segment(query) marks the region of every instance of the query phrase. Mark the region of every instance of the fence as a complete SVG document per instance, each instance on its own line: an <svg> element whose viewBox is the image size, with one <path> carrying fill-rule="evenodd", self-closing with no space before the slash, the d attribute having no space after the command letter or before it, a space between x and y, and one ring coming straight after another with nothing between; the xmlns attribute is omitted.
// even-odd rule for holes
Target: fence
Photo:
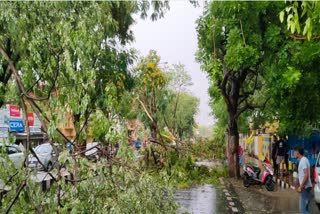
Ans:
<svg viewBox="0 0 320 214"><path fill-rule="evenodd" d="M311 135L308 137L304 137L292 135L290 135L288 139L289 153L289 160L297 164L298 160L294 157L294 148L299 145L303 147L305 152L304 156L308 158L311 165L313 166L315 165L318 154L320 151L320 132L318 131L313 131Z"/></svg>

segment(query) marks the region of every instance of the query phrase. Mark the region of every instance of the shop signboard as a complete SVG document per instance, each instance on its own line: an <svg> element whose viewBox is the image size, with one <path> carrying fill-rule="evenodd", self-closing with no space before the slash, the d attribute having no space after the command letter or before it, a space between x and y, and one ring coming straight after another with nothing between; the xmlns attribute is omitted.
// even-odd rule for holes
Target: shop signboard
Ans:
<svg viewBox="0 0 320 214"><path fill-rule="evenodd" d="M9 105L9 113L10 117L21 117L21 115L20 108L18 106L14 105Z"/></svg>
<svg viewBox="0 0 320 214"><path fill-rule="evenodd" d="M28 120L28 125L30 126L34 126L34 121L35 123L34 117L34 113L30 112L28 114L27 112Z"/></svg>
<svg viewBox="0 0 320 214"><path fill-rule="evenodd" d="M10 119L9 122L9 131L12 132L24 132L24 124L22 120L16 119Z"/></svg>
<svg viewBox="0 0 320 214"><path fill-rule="evenodd" d="M41 130L41 126L31 126L29 127L30 133L41 133L42 131Z"/></svg>

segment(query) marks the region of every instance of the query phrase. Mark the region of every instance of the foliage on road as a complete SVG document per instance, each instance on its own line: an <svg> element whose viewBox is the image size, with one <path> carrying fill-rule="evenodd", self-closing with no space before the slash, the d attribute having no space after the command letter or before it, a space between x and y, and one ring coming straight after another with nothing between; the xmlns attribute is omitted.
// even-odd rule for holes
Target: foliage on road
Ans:
<svg viewBox="0 0 320 214"><path fill-rule="evenodd" d="M126 149L127 143L125 130L116 129L117 125L124 122L125 116L129 115L129 109L119 106L124 103L129 104L128 93L134 82L130 68L136 55L134 50L128 49L126 45L133 40L133 34L130 28L135 21L133 17L137 14L144 18L148 17L147 11L152 8L151 18L155 20L162 17L168 8L168 2L164 1L150 2L137 1L133 2L52 2L48 3L38 2L2 2L0 6L3 12L0 16L1 34L0 38L1 66L1 106L6 100L22 106L25 116L28 111L34 111L42 121L42 130L48 134L49 141L59 143L64 149L64 142L71 140L76 150L71 157L66 150L57 154L59 158L58 169L64 167L75 176L67 184L64 177L59 176L53 179L52 187L47 191L42 191L40 185L33 180L35 174L26 167L18 170L17 175L13 167L1 167L1 180L12 189L1 200L1 212L67 213L92 212L122 213L124 208L131 213L149 212L154 213L166 212L171 213L175 211L175 205L170 198L170 188L163 189L167 182L159 183L151 176L140 169L132 158L129 163L123 161L130 157L131 149ZM78 151L89 136L101 142L105 146L122 141L118 159L110 160L106 154L99 162L90 162ZM67 114L72 113L77 135L75 139L67 139L58 128L59 124L65 121ZM57 169L47 175L58 174ZM102 147L102 154L108 150ZM29 154L28 147L25 155Z"/></svg>

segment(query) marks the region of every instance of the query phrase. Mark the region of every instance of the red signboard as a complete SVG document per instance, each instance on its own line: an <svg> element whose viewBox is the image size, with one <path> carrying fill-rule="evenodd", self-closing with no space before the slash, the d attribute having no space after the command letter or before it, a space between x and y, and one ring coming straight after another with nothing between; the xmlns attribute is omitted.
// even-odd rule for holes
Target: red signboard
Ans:
<svg viewBox="0 0 320 214"><path fill-rule="evenodd" d="M13 105L9 105L9 109L10 117L20 117L21 116L20 112L20 108L17 106Z"/></svg>
<svg viewBox="0 0 320 214"><path fill-rule="evenodd" d="M31 112L27 114L28 118L28 125L30 126L34 126L34 114Z"/></svg>

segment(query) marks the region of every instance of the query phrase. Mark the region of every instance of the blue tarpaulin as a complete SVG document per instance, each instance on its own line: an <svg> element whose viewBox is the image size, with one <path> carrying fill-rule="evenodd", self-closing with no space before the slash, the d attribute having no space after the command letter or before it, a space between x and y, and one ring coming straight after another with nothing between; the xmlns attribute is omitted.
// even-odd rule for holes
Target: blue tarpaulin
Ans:
<svg viewBox="0 0 320 214"><path fill-rule="evenodd" d="M294 148L299 145L303 147L305 152L304 156L308 158L311 165L313 166L315 165L317 156L320 151L320 131L313 131L311 135L309 137L293 136L294 135L289 136L288 141L288 145L290 150L289 153L289 160L295 163L298 163L298 161L294 156Z"/></svg>

